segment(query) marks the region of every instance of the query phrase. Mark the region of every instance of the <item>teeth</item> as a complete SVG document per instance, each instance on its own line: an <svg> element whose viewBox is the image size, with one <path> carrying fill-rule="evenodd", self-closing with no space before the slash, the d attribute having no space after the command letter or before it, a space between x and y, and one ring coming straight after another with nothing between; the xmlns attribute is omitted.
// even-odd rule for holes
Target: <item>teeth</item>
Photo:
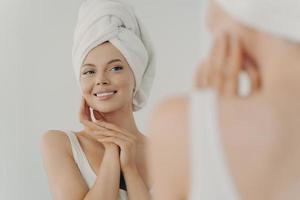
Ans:
<svg viewBox="0 0 300 200"><path fill-rule="evenodd" d="M105 93L97 93L96 95L97 97L101 97L111 95L115 93L116 92L109 92Z"/></svg>

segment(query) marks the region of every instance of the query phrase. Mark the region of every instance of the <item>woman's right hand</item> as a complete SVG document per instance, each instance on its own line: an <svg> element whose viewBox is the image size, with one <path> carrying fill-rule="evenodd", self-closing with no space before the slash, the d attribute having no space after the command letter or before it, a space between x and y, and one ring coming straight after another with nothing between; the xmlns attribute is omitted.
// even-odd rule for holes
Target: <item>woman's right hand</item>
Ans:
<svg viewBox="0 0 300 200"><path fill-rule="evenodd" d="M84 129L87 134L96 141L100 143L104 146L105 150L111 149L113 151L118 151L119 153L119 148L116 144L109 142L101 142L98 140L106 138L109 135L105 134L105 129L97 125L97 121L105 121L104 117L99 113L93 110L93 114L96 120L96 122L93 122L91 116L90 108L83 96L82 98L79 115L80 121L83 124L85 129ZM98 134L101 133L102 130L102 134ZM98 132L97 133L97 134L94 133Z"/></svg>
<svg viewBox="0 0 300 200"><path fill-rule="evenodd" d="M251 90L250 94L248 96L259 90L259 78L258 67L246 57L241 44L237 36L229 35L224 33L215 40L214 46L210 54L203 63L201 63L196 74L195 81L195 86L200 89L207 88L213 88L218 91L219 95L235 96L239 96L239 74L243 71L247 74L250 80Z"/></svg>

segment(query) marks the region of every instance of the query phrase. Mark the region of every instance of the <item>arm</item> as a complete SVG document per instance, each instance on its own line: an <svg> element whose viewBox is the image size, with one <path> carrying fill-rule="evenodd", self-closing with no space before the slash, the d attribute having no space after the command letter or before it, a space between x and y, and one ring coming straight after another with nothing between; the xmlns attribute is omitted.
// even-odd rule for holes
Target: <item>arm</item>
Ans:
<svg viewBox="0 0 300 200"><path fill-rule="evenodd" d="M150 155L149 153L150 161L150 166L151 174L154 179L153 195L155 200L165 200L169 199L176 200L183 200L187 199L189 184L188 175L188 149L187 136L188 138L187 129L187 103L186 98L173 98L166 101L157 106L151 117L149 131L151 134Z"/></svg>
<svg viewBox="0 0 300 200"><path fill-rule="evenodd" d="M132 167L125 170L123 170L124 176L126 183L129 200L151 200L149 190L146 185L138 171L136 167Z"/></svg>
<svg viewBox="0 0 300 200"><path fill-rule="evenodd" d="M129 132L116 126L116 125L105 122L95 122L100 126L107 129L106 134L111 135L106 137L98 140L104 143L114 143L120 147L120 165L123 172L127 188L128 196L130 200L150 200L150 195L149 190L138 169L136 162L137 157L136 153L137 149L137 142L143 140L137 134Z"/></svg>
<svg viewBox="0 0 300 200"><path fill-rule="evenodd" d="M106 200L108 199L113 200L117 200L119 196L119 190L120 170L119 153L119 149L116 145L112 144L107 144L105 147L105 151L104 155L97 177L95 184L87 194L84 199L85 200L102 200L100 199Z"/></svg>
<svg viewBox="0 0 300 200"><path fill-rule="evenodd" d="M42 151L45 168L48 176L50 189L54 200L63 200L67 199L71 200L96 199L98 200L117 199L118 194L120 166L119 163L119 153L117 148L112 148L107 151L106 152L103 158L103 168L101 167L95 184L90 191L78 168L72 156L71 148L65 133L58 131L49 131L43 135L42 142Z"/></svg>

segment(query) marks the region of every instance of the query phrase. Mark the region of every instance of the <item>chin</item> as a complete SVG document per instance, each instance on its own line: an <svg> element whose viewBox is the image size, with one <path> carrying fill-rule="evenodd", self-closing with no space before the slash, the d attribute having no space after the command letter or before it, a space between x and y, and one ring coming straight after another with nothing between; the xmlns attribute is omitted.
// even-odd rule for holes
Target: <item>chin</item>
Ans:
<svg viewBox="0 0 300 200"><path fill-rule="evenodd" d="M99 105L95 106L95 110L101 113L109 113L114 112L121 109L122 107L122 105L106 104L108 105Z"/></svg>

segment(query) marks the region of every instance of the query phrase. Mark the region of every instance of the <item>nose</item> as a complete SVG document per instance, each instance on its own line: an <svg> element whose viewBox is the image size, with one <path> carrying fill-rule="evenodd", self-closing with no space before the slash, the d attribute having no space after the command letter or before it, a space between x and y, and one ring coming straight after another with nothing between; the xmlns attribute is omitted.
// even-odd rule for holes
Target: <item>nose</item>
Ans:
<svg viewBox="0 0 300 200"><path fill-rule="evenodd" d="M96 85L109 85L110 83L106 76L103 74L99 76L96 81Z"/></svg>
<svg viewBox="0 0 300 200"><path fill-rule="evenodd" d="M96 85L108 85L110 83L107 81L98 81Z"/></svg>

